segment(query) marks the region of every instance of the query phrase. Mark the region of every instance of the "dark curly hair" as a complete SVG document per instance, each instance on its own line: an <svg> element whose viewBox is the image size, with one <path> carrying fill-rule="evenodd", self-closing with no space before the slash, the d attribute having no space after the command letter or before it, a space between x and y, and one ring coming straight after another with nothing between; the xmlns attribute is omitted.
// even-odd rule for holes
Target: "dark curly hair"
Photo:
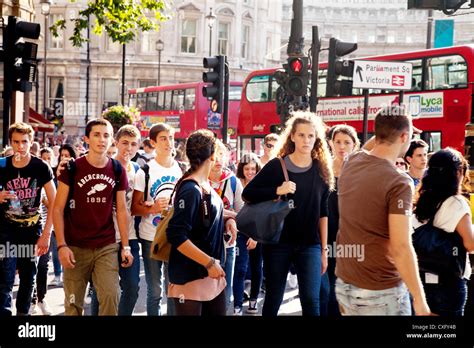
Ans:
<svg viewBox="0 0 474 348"><path fill-rule="evenodd" d="M199 169L200 166L208 159L212 156L216 149L216 139L213 133L208 130L202 129L193 132L188 138L186 142L186 150L185 148L186 155L189 160L190 167L183 175L176 185Z"/></svg>
<svg viewBox="0 0 474 348"><path fill-rule="evenodd" d="M434 217L441 204L448 198L461 193L460 182L460 170L463 176L468 166L466 161L458 150L447 148L434 153L431 157L428 163L428 169L426 174L423 178L419 192L419 196L414 213L419 221L425 221Z"/></svg>

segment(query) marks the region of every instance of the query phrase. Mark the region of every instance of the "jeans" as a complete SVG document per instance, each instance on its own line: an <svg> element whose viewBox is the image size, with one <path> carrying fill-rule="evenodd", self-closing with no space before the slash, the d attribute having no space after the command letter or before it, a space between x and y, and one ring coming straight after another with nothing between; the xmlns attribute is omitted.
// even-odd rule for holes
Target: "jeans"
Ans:
<svg viewBox="0 0 474 348"><path fill-rule="evenodd" d="M262 258L261 243L257 243L257 247L249 251L246 245L248 237L239 232L237 238L236 257L233 284L234 307L242 307L243 305L244 282L250 268L251 282L250 300L257 300L260 290L263 275L262 266Z"/></svg>
<svg viewBox="0 0 474 348"><path fill-rule="evenodd" d="M234 277L235 255L235 247L228 247L230 248L226 248L226 257L224 267L224 271L226 275L226 280L227 284L225 290L226 306L228 309L230 305L232 300L233 277Z"/></svg>
<svg viewBox="0 0 474 348"><path fill-rule="evenodd" d="M26 258L6 257L0 261L0 316L12 316L12 296L14 280L17 268L18 270L20 279L20 283L16 299L16 303L17 315L28 315L31 303L37 269L36 264L36 258Z"/></svg>
<svg viewBox="0 0 474 348"><path fill-rule="evenodd" d="M37 257L34 256L34 246L39 238L40 232L37 227L29 228L16 228L9 226L2 226L2 231L0 238L0 243L4 245L6 250L16 249L18 253L17 255L4 255L0 256L0 316L12 316L12 297L14 280L17 269L20 277L20 283L16 299L16 305L17 315L27 315L30 309L37 270Z"/></svg>
<svg viewBox="0 0 474 348"><path fill-rule="evenodd" d="M266 281L266 292L262 315L265 316L276 316L282 302L285 290L287 277L292 261L296 269L299 287L299 293L303 316L319 316L320 312L319 303L319 299L321 280L321 245L299 246L284 244L278 244L274 245L263 245L263 256Z"/></svg>
<svg viewBox="0 0 474 348"><path fill-rule="evenodd" d="M336 262L336 258L329 256L328 259L328 267L326 272L322 277L321 285L320 300L320 308L321 316L337 317L341 316L340 315L339 309L336 297L335 289L336 277L335 272Z"/></svg>
<svg viewBox="0 0 474 348"><path fill-rule="evenodd" d="M150 257L151 250L151 246L152 242L147 240L141 240L143 262L144 262L145 277L147 285L147 316L161 316L162 283L162 268L163 262L155 260Z"/></svg>
<svg viewBox="0 0 474 348"><path fill-rule="evenodd" d="M411 315L411 309L409 292L404 282L395 287L381 290L373 290L363 289L347 283L338 278L336 281L336 294L341 310L341 315L354 315L358 316L365 315Z"/></svg>
<svg viewBox="0 0 474 348"><path fill-rule="evenodd" d="M39 257L39 258L37 266L36 289L37 295L37 301L42 302L47 292L47 286L48 268L49 256L49 252Z"/></svg>
<svg viewBox="0 0 474 348"><path fill-rule="evenodd" d="M55 277L59 277L61 275L62 271L61 265L59 259L57 248L57 243L54 231L53 232L51 236L50 250L52 254L52 258L54 270L54 273Z"/></svg>
<svg viewBox="0 0 474 348"><path fill-rule="evenodd" d="M432 313L447 317L456 317L464 315L464 309L467 299L467 280L454 277L447 279L439 278L440 282L437 284L427 284L425 281L425 273L420 273L426 296L427 302Z"/></svg>
<svg viewBox="0 0 474 348"><path fill-rule="evenodd" d="M118 311L118 315L123 316L131 316L138 298L139 293L140 271L140 249L138 240L135 239L129 240L129 244L133 258L134 258L133 263L130 267L125 268L121 266L121 242L118 254L119 262L119 270L121 294Z"/></svg>

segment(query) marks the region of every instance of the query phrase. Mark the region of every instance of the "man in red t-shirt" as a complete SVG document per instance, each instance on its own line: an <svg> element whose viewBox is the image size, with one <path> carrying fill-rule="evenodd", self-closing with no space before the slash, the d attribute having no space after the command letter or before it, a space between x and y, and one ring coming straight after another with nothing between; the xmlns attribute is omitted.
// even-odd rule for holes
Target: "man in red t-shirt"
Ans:
<svg viewBox="0 0 474 348"><path fill-rule="evenodd" d="M54 225L58 247L59 259L64 268L65 315L82 315L86 286L91 277L98 295L99 305L99 315L117 315L119 296L119 283L117 251L119 246L116 242L112 214L114 202L116 204L117 220L122 243L121 259L123 267L131 266L133 260L128 241L128 216L126 206L125 192L128 187L126 172L122 171L120 178L116 182L113 161L107 157L107 151L113 139L113 128L107 120L100 119L91 121L86 125L85 139L89 146L89 153L75 161L74 186L70 197L70 172L64 169L58 179L58 191L54 206Z"/></svg>

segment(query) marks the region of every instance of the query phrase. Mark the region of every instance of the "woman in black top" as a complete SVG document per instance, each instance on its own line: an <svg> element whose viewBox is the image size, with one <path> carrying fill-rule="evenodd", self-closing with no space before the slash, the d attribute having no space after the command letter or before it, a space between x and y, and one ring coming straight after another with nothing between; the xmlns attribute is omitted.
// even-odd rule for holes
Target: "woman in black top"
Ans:
<svg viewBox="0 0 474 348"><path fill-rule="evenodd" d="M278 158L271 160L244 189L242 198L251 203L255 203L275 199L279 196L287 196L293 209L286 217L279 243L275 245L263 245L263 253L266 281L266 294L262 315L267 316L276 316L283 299L288 271L291 263L295 265L299 286L299 292L303 315L320 315L319 297L321 278L327 267L327 203L328 195L334 184L331 159L326 143L324 129L321 119L314 114L307 112L295 112L288 122L281 140L279 156L283 158L286 164L290 181L284 183L284 175Z"/></svg>
<svg viewBox="0 0 474 348"><path fill-rule="evenodd" d="M174 300L176 315L226 315L225 295L224 290L226 285L224 269L220 265L224 263L224 242L223 235L224 229L223 206L221 198L210 186L208 179L210 171L215 159L216 140L212 132L205 130L198 130L189 136L186 146L186 154L190 162L190 168L177 183L174 201L174 212L167 229L167 238L172 246L169 261L169 283L168 296ZM225 224L227 230L233 229L236 234L236 226L234 218L228 218Z"/></svg>

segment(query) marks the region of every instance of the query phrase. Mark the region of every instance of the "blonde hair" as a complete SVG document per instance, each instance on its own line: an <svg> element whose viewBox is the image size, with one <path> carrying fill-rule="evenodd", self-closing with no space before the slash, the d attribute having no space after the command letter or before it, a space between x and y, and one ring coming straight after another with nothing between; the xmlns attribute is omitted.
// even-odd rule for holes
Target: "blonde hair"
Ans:
<svg viewBox="0 0 474 348"><path fill-rule="evenodd" d="M280 142L278 145L278 156L283 157L287 156L295 151L295 144L291 139L291 135L294 135L299 124L308 124L312 126L315 131L316 140L313 148L311 152L311 158L319 160L320 174L323 179L329 186L330 190L334 189L335 182L332 167L332 158L327 144L325 138L325 128L321 119L313 113L305 111L299 111L293 113L291 118L286 122L286 126L280 138Z"/></svg>

